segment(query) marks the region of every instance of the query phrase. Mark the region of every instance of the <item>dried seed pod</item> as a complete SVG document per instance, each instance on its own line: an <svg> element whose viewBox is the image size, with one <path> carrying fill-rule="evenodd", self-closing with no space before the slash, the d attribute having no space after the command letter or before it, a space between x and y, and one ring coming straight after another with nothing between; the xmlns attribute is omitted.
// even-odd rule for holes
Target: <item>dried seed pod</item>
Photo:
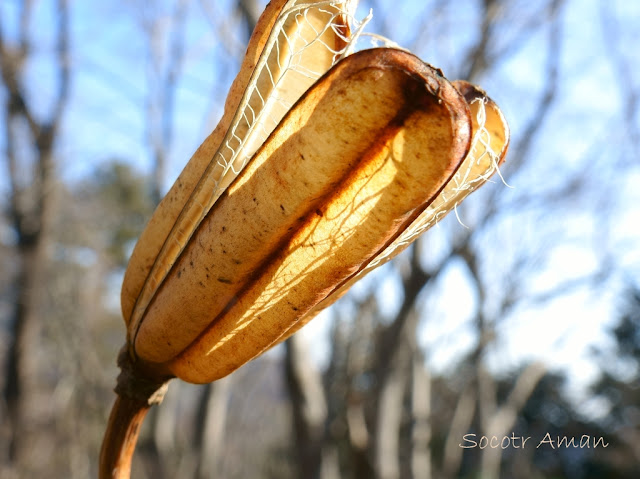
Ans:
<svg viewBox="0 0 640 479"><path fill-rule="evenodd" d="M508 130L499 109L481 91L462 81L454 87L435 70L408 53L387 48L370 50L347 57L315 83L290 110L290 106L322 72L328 70L348 44L348 19L355 2L317 2L310 4L283 0L269 4L253 35L242 70L232 87L221 123L194 156L157 210L135 249L123 283L122 301L131 355L165 375L176 375L191 382L208 382L226 374L295 331L343 294L358 278L389 260L487 179L502 160L508 143ZM367 198L376 198L374 176L365 166L376 157L381 171L387 171L388 191L400 187L417 194L399 194L400 201L384 196L373 211L345 207ZM346 246L337 224L350 224L361 249ZM408 155L394 175L383 165L396 163L398 141L408 146ZM367 215L377 217L380 228L367 230ZM336 204L343 205L342 215L324 216ZM422 118L421 128L407 127L408 118ZM433 170L428 179L420 176L426 166ZM441 136L444 123L449 125L448 137ZM311 267L322 262L327 269Z"/></svg>
<svg viewBox="0 0 640 479"><path fill-rule="evenodd" d="M133 449L142 419L151 404L160 402L168 379L175 377L203 384L222 377L289 336L343 294L357 279L394 256L488 178L503 160L509 140L508 129L499 109L480 90L464 82L449 83L440 72L406 51L389 48L372 49L349 55L351 43L348 18L353 15L357 0L273 0L267 7L252 36L242 68L232 86L219 124L196 152L154 214L134 250L122 286L122 308L127 330L127 342L118 360L122 370L100 458L100 477L128 477Z"/></svg>
<svg viewBox="0 0 640 479"><path fill-rule="evenodd" d="M237 179L221 197L194 237L149 307L135 341L135 353L145 360L157 361L169 343L182 351L166 365L174 375L191 382L208 382L224 376L273 345L319 303L326 301L388 246L422 213L449 181L468 151L471 131L468 107L461 94L434 69L409 53L389 49L358 52L339 63L304 95ZM176 323L184 324L177 332Z"/></svg>
<svg viewBox="0 0 640 479"><path fill-rule="evenodd" d="M303 96L231 185L227 188L191 234L190 239L149 302L139 322L128 324L133 354L143 362L191 382L209 382L225 375L271 346L320 303L328 300L400 236L441 192L469 150L471 123L468 106L461 94L435 70L408 53L388 48L355 53L335 66Z"/></svg>

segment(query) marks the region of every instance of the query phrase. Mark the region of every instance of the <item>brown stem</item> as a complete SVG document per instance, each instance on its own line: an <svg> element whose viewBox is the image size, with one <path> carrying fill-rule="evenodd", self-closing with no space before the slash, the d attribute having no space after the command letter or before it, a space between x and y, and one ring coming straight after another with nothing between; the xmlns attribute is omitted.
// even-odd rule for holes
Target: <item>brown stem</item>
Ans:
<svg viewBox="0 0 640 479"><path fill-rule="evenodd" d="M100 456L100 462L99 479L126 479L130 478L131 462L141 425L147 413L151 406L145 401L140 401L118 395L111 411L107 428L104 438Z"/></svg>
<svg viewBox="0 0 640 479"><path fill-rule="evenodd" d="M147 413L152 406L161 402L167 389L169 378L165 377L157 379L151 373L141 370L140 366L133 361L128 353L126 345L119 354L118 361L121 371L115 391L117 396L111 411L103 441L100 454L99 473L99 479L129 479L130 475L132 458L143 421Z"/></svg>

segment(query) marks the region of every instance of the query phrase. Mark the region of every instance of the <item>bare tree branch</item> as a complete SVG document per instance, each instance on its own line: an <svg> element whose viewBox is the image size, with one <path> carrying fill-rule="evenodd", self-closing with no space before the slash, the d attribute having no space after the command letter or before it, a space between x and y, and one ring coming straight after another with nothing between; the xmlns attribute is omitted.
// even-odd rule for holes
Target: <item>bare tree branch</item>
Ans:
<svg viewBox="0 0 640 479"><path fill-rule="evenodd" d="M635 118L640 104L640 92L634 84L631 64L626 59L620 47L621 42L620 37L620 26L618 20L612 15L612 5L608 2L600 1L600 19L603 33L603 37L608 53L607 57L611 62L618 80L621 93L625 99L623 110L623 115L625 123L625 129L634 152L633 157L637 159L640 149L640 129L637 127Z"/></svg>
<svg viewBox="0 0 640 479"><path fill-rule="evenodd" d="M69 9L67 0L57 0L58 22L59 22L58 29L59 33L56 42L57 61L56 66L58 70L58 90L54 107L50 122L52 128L59 128L65 107L68 102L70 87L70 56L69 33L70 28L69 23ZM54 137L57 132L53 132Z"/></svg>
<svg viewBox="0 0 640 479"><path fill-rule="evenodd" d="M499 22L497 21L501 11L501 3L495 0L483 0L482 5L483 10L482 17L481 34L479 40L471 49L462 65L468 65L467 70L461 74L463 79L474 79L482 72L489 68L491 59L490 58L489 46L492 42L494 34L494 28Z"/></svg>
<svg viewBox="0 0 640 479"><path fill-rule="evenodd" d="M393 322L384 330L380 332L377 349L379 352L376 359L376 375L379 379L380 384L383 384L387 376L394 371L393 366L394 359L403 345L403 337L406 333L415 324L408 325L411 316L411 312L415 305L416 299L424 287L432 277L422 269L419 259L419 245L417 244L412 247L411 265L408 276L403 281L403 288L404 296L402 304Z"/></svg>
<svg viewBox="0 0 640 479"><path fill-rule="evenodd" d="M163 18L143 18L142 23L146 31L149 53L148 63L149 71L149 92L146 99L147 111L146 128L153 161L153 173L152 196L155 203L159 203L163 195L162 184L164 180L167 159L172 143L173 131L175 92L185 54L184 49L184 32L187 9L190 0L176 0L171 16L171 32L167 34L160 26L165 23ZM167 36L169 44L166 54L163 49L165 36Z"/></svg>
<svg viewBox="0 0 640 479"><path fill-rule="evenodd" d="M549 28L547 46L547 62L544 68L546 81L541 97L529 122L520 135L520 139L511 150L509 171L512 175L519 170L530 152L534 140L543 126L559 91L558 87L560 72L560 61L562 50L562 32L560 11L565 0L553 0L549 15Z"/></svg>
<svg viewBox="0 0 640 479"><path fill-rule="evenodd" d="M237 8L241 18L244 22L246 26L246 30L248 35L247 38L248 38L253 30L258 20L261 13L261 8L257 0L237 0Z"/></svg>

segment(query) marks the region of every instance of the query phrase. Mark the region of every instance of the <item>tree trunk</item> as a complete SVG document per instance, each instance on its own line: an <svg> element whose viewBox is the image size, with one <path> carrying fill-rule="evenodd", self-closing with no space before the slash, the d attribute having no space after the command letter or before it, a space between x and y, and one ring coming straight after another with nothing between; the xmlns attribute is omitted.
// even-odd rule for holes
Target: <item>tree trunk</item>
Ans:
<svg viewBox="0 0 640 479"><path fill-rule="evenodd" d="M221 461L224 444L225 420L228 408L228 400L231 378L227 377L206 386L206 392L203 398L204 406L204 416L200 433L200 457L198 474L198 478L203 479L213 479L218 477L222 477L221 470Z"/></svg>
<svg viewBox="0 0 640 479"><path fill-rule="evenodd" d="M419 294L430 279L429 275L424 272L419 263L419 245L415 244L412 250L411 267L409 274L403 282L404 290L404 300L394 321L382 331L379 337L376 356L375 375L378 380L377 397L373 444L373 452L377 479L398 479L401 473L399 451L400 432L405 393L410 380L412 357L417 348L415 341L415 334L419 318L415 310L415 304Z"/></svg>
<svg viewBox="0 0 640 479"><path fill-rule="evenodd" d="M35 367L30 363L35 360L39 350L37 346L39 306L49 243L52 204L51 199L54 182L54 145L69 92L69 79L68 8L65 0L57 0L57 34L55 42L56 52L53 63L57 76L55 83L57 90L51 114L43 121L30 108L25 97L25 69L31 52L28 29L31 17L31 2L22 2L19 6L22 20L19 27L19 43L15 46L5 41L4 33L0 28L0 74L3 84L6 109L4 113L6 158L10 191L10 217L18 238L17 245L19 268L16 284L16 302L9 328L9 344L6 363L3 397L7 406L10 425L8 456L10 462L16 463L23 445L21 437L22 432L29 429L24 412L26 380L33 377ZM33 164L32 175L25 182L18 168L30 160Z"/></svg>
<svg viewBox="0 0 640 479"><path fill-rule="evenodd" d="M476 401L475 397L476 389L472 383L463 390L458 399L449 431L446 437L441 477L444 479L451 479L458 477L458 473L462 462L462 458L464 449L459 446L461 438L469 429L474 417L476 410Z"/></svg>
<svg viewBox="0 0 640 479"><path fill-rule="evenodd" d="M10 461L14 462L18 459L23 443L21 439L21 433L28 430L24 408L25 400L23 393L27 386L28 379L34 377L35 359L30 353L37 351L37 343L38 329L37 314L38 296L46 257L45 246L42 235L38 234L34 241L19 245L19 258L21 266L17 282L17 299L13 317L11 322L9 336L12 340L9 346L6 365L4 396L7 406L11 435L8 445L8 456Z"/></svg>
<svg viewBox="0 0 640 479"><path fill-rule="evenodd" d="M485 435L489 437L493 436L500 437L507 435L517 421L518 415L535 389L537 385L544 376L546 371L545 367L540 363L534 362L527 366L524 370L518 377L509 395L504 403L496 409L492 416L488 420ZM482 477L497 479L500 475L502 452L502 448L486 448L482 453L481 465Z"/></svg>
<svg viewBox="0 0 640 479"><path fill-rule="evenodd" d="M296 334L286 342L286 379L292 407L296 456L298 464L299 477L307 479L319 479L321 470L325 425L327 418L327 406L320 373L310 362L309 357L305 350L302 336Z"/></svg>
<svg viewBox="0 0 640 479"><path fill-rule="evenodd" d="M412 411L413 419L412 442L411 471L413 479L431 479L431 456L430 452L431 430L430 416L431 414L431 382L430 371L425 367L422 356L416 351L413 361L412 396Z"/></svg>
<svg viewBox="0 0 640 479"><path fill-rule="evenodd" d="M400 431L402 416L404 395L408 381L409 369L407 364L410 360L409 353L405 348L398 353L398 361L393 373L389 375L379 392L379 402L377 410L376 429L374 441L374 456L377 479L400 479L400 466L399 447Z"/></svg>

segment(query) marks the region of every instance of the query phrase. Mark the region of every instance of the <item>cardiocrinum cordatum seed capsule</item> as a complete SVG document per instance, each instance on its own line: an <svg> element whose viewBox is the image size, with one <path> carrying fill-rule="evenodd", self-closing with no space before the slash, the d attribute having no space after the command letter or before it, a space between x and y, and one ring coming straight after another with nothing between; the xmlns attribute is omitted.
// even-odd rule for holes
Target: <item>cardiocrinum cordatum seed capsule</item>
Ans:
<svg viewBox="0 0 640 479"><path fill-rule="evenodd" d="M193 156L152 217L133 252L122 287L122 309L127 328L127 349L130 357L162 377L176 376L189 382L206 383L226 375L289 336L345 292L357 279L397 254L494 173L507 152L508 129L500 110L481 90L464 82L449 82L440 72L406 51L392 48L375 48L351 54L351 27L355 1L273 1L268 5L253 34L239 74L231 88L220 123Z"/></svg>

